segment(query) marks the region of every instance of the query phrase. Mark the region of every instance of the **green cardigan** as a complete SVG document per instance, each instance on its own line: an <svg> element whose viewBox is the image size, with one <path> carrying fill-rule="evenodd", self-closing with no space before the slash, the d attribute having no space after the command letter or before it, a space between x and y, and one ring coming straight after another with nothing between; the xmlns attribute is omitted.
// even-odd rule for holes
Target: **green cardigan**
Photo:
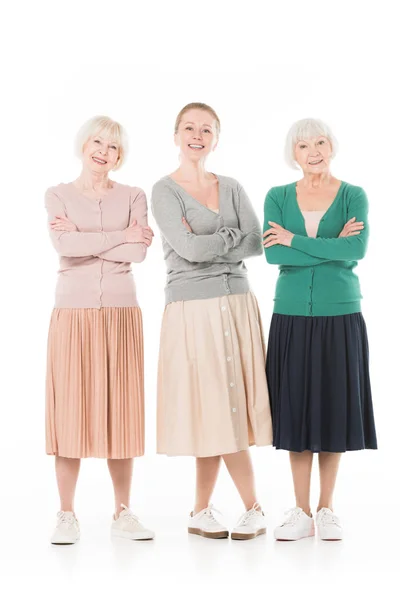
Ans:
<svg viewBox="0 0 400 600"><path fill-rule="evenodd" d="M362 188L342 182L334 201L321 219L316 238L308 237L303 216L297 201L296 182L290 184L273 188L267 193L264 209L264 232L269 228L268 222L273 221L295 234L290 247L276 245L265 249L266 258L269 263L279 265L279 273L274 301L274 312L287 315L310 316L331 316L355 313L361 310L360 300L362 299L358 277L352 270L357 266L357 261L365 256L369 232L368 219L368 203L366 195ZM364 222L364 228L359 235L341 238L338 237L347 221L353 217Z"/></svg>

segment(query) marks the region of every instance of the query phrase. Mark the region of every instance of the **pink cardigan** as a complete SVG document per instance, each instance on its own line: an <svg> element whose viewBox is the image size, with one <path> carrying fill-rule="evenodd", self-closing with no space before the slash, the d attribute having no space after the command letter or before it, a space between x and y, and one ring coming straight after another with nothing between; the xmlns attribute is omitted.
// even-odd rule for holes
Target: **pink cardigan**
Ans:
<svg viewBox="0 0 400 600"><path fill-rule="evenodd" d="M135 220L142 226L147 226L147 205L145 193L139 188L115 183L106 196L98 200L89 199L79 192L73 183L68 183L49 188L44 196L49 222L57 216L67 216L79 229L75 232L61 232L50 229L51 240L60 257L60 268L57 282L55 308L80 308L127 307L138 306L130 262L142 262L146 256L146 244L125 242L125 228Z"/></svg>

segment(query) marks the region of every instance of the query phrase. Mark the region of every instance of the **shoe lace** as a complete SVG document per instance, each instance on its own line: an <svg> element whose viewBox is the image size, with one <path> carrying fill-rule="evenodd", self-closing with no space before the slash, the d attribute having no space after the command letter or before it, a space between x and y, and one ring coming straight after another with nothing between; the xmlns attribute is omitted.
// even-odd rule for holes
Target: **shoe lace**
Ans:
<svg viewBox="0 0 400 600"><path fill-rule="evenodd" d="M282 524L282 526L287 525L294 525L299 519L302 512L303 511L299 507L295 507L285 512L285 518Z"/></svg>
<svg viewBox="0 0 400 600"><path fill-rule="evenodd" d="M321 509L320 513L319 514L319 520L322 525L336 525L340 526L340 523L338 517L331 511L326 510L328 509Z"/></svg>
<svg viewBox="0 0 400 600"><path fill-rule="evenodd" d="M74 516L63 511L59 511L57 515L58 519L58 525L64 525L68 528L71 528L76 522L76 520Z"/></svg>
<svg viewBox="0 0 400 600"><path fill-rule="evenodd" d="M252 508L245 512L239 520L237 524L238 527L246 525L253 517L260 514L260 505L257 503L255 503Z"/></svg>
<svg viewBox="0 0 400 600"><path fill-rule="evenodd" d="M131 523L139 523L139 518L135 515L133 513L128 507L123 504L121 504L121 506L124 510L124 514L122 515L125 520Z"/></svg>
<svg viewBox="0 0 400 600"><path fill-rule="evenodd" d="M207 515L208 520L214 523L218 524L218 522L213 513L217 513L222 516L222 513L215 508L211 503L205 510L204 513L206 517Z"/></svg>

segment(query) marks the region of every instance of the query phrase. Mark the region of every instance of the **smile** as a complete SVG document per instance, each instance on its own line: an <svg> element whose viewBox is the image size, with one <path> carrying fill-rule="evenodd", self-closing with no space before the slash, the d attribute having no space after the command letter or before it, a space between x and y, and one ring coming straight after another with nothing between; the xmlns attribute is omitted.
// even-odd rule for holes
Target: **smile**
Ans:
<svg viewBox="0 0 400 600"><path fill-rule="evenodd" d="M204 149L204 146L195 144L189 144L189 147L193 149L198 150Z"/></svg>
<svg viewBox="0 0 400 600"><path fill-rule="evenodd" d="M92 157L93 161L97 163L98 164L103 165L107 164L107 161L104 160L97 157Z"/></svg>
<svg viewBox="0 0 400 600"><path fill-rule="evenodd" d="M313 161L309 161L309 164L313 166L315 166L321 163L322 161L323 163L323 159L319 159L321 160Z"/></svg>

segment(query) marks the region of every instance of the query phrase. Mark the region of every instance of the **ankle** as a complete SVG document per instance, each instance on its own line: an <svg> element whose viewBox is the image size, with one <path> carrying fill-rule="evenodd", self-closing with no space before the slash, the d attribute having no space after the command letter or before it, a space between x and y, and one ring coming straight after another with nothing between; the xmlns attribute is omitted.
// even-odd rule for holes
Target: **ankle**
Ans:
<svg viewBox="0 0 400 600"><path fill-rule="evenodd" d="M253 509L257 510L262 512L262 507L256 500L248 504L245 504L245 509L247 512Z"/></svg>
<svg viewBox="0 0 400 600"><path fill-rule="evenodd" d="M317 512L324 508L330 509L333 513L333 508L332 504L328 503L326 504L320 503L317 508Z"/></svg>
<svg viewBox="0 0 400 600"><path fill-rule="evenodd" d="M301 508L306 515L311 518L312 518L313 514L312 516L311 508L306 506L298 505L298 508Z"/></svg>

